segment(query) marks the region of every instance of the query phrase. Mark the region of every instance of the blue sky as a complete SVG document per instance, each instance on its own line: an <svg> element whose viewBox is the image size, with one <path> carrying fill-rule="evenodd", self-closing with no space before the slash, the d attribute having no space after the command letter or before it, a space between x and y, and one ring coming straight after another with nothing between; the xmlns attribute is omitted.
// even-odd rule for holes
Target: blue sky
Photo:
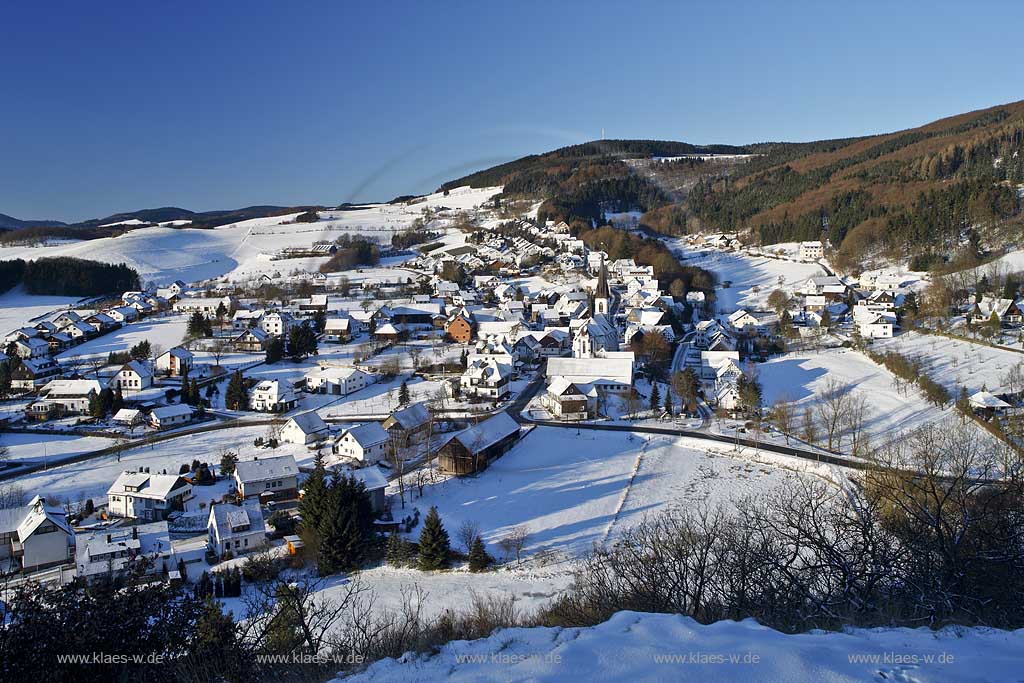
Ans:
<svg viewBox="0 0 1024 683"><path fill-rule="evenodd" d="M515 157L601 137L673 139L699 143L743 143L767 140L806 140L889 131L918 125L940 117L1024 98L1024 42L1019 39L1022 11L1015 3L555 2L124 2L4 3L0 15L0 212L23 218L79 220L142 208L173 205L200 211L257 204L333 204L430 191L447 179Z"/></svg>

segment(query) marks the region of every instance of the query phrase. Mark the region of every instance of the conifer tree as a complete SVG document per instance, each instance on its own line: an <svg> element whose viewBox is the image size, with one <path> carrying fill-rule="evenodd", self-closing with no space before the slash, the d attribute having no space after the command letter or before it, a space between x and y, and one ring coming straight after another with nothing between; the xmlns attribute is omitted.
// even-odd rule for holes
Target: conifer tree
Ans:
<svg viewBox="0 0 1024 683"><path fill-rule="evenodd" d="M231 410L245 410L248 406L248 393L240 370L236 370L229 381L225 397L226 407Z"/></svg>
<svg viewBox="0 0 1024 683"><path fill-rule="evenodd" d="M449 536L442 523L436 508L432 506L426 516L419 540L419 554L418 565L421 570L434 570L447 567L450 548Z"/></svg>
<svg viewBox="0 0 1024 683"><path fill-rule="evenodd" d="M478 572L483 571L489 567L492 563L493 559L487 552L480 536L478 534L474 539L470 549L468 558L469 562L469 568L471 572Z"/></svg>
<svg viewBox="0 0 1024 683"><path fill-rule="evenodd" d="M650 395L650 408L652 412L657 412L660 404L660 397L657 382L652 382L652 387Z"/></svg>
<svg viewBox="0 0 1024 683"><path fill-rule="evenodd" d="M385 559L390 566L398 568L405 566L407 560L404 542L399 535L397 531L393 531L389 538L386 550Z"/></svg>
<svg viewBox="0 0 1024 683"><path fill-rule="evenodd" d="M664 411L670 418L673 414L673 405L671 389L666 387L664 398Z"/></svg>
<svg viewBox="0 0 1024 683"><path fill-rule="evenodd" d="M400 386L398 396L400 405L405 406L409 405L410 401L410 395L409 390L407 385L407 381L403 381Z"/></svg>
<svg viewBox="0 0 1024 683"><path fill-rule="evenodd" d="M299 510L302 521L301 528L306 542L312 546L318 528L324 512L325 499L327 492L326 472L322 455L318 452L314 460L314 470L305 481L303 487L303 494L299 504Z"/></svg>

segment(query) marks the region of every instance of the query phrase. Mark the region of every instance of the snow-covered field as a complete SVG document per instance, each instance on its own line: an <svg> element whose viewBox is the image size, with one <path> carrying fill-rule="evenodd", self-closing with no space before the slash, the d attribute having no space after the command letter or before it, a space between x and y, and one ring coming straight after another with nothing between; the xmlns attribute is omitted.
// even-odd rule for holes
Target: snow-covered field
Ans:
<svg viewBox="0 0 1024 683"><path fill-rule="evenodd" d="M47 463L56 463L61 457L98 450L113 445L113 440L100 437L12 433L0 435L0 445L8 448L8 459L13 462L20 461L39 461Z"/></svg>
<svg viewBox="0 0 1024 683"><path fill-rule="evenodd" d="M147 339L151 345L167 350L181 343L187 331L188 316L181 314L171 314L166 316L154 317L138 322L128 324L116 330L66 350L57 356L57 360L65 360L72 357L85 358L100 356L104 358L111 352L120 352L127 351L136 344Z"/></svg>
<svg viewBox="0 0 1024 683"><path fill-rule="evenodd" d="M362 673L344 680L354 683L402 683L412 681L561 683L568 680L584 680L590 683L640 681L714 681L720 683L764 683L786 681L793 683L857 683L890 681L906 683L936 683L954 681L973 683L1019 680L1020 650L1024 643L1024 631L948 628L937 632L926 629L856 629L841 633L815 632L790 636L749 621L721 621L707 626L680 615L619 612L606 622L590 628L521 628L500 630L484 640L450 642L437 653L380 661Z"/></svg>
<svg viewBox="0 0 1024 683"><path fill-rule="evenodd" d="M792 294L809 278L826 274L822 267L813 263L805 263L730 252L723 252L711 249L691 251L686 248L684 240L676 240L671 245L686 258L685 262L715 272L721 285L729 283L728 287L720 286L716 291L718 313L728 314L742 307L767 308L767 296L776 288Z"/></svg>
<svg viewBox="0 0 1024 683"><path fill-rule="evenodd" d="M954 396L963 385L970 395L984 388L992 392L1005 384L1004 379L1011 368L1024 362L1024 354L961 340L909 331L890 339L873 341L873 348L880 351L889 350L924 361L929 377L944 385Z"/></svg>
<svg viewBox="0 0 1024 683"><path fill-rule="evenodd" d="M491 547L514 527L525 526L530 535L524 552L555 551L571 556L584 554L596 543L603 542L659 511L675 506L726 505L748 495L763 493L783 483L792 473L737 458L711 453L702 443L682 438L614 432L538 427L478 477L450 479L426 488L423 497L406 504L421 509L421 517L431 505L436 505L450 533L468 519L479 523L483 537Z"/></svg>
<svg viewBox="0 0 1024 683"><path fill-rule="evenodd" d="M0 248L0 259L69 256L111 263L126 263L136 269L144 281L166 284L176 279L193 282L229 274L235 279L275 269L285 273L301 266L297 261L270 261L270 256L282 248L308 245L321 240L333 240L345 233L356 233L380 239L389 244L392 233L406 229L425 207L445 207L455 210L474 208L501 190L499 188L454 188L448 195L434 194L422 201L396 205L372 205L349 211L324 211L319 222L311 224L290 223L298 214L248 220L210 230L167 227L140 228L116 237L37 247L17 246ZM301 265L306 268L322 263L323 259Z"/></svg>
<svg viewBox="0 0 1024 683"><path fill-rule="evenodd" d="M0 335L24 326L34 324L36 319L70 307L80 300L76 297L46 296L28 295L23 289L20 285L12 290L0 295Z"/></svg>
<svg viewBox="0 0 1024 683"><path fill-rule="evenodd" d="M941 410L928 403L914 387L910 387L906 395L898 394L892 373L856 351L841 349L833 349L814 353L789 354L777 357L757 366L761 383L764 389L764 404L769 407L777 401L793 401L799 406L815 403L830 379L852 386L854 391L862 393L867 399L869 412L865 427L873 439L882 439L953 415L953 407Z"/></svg>

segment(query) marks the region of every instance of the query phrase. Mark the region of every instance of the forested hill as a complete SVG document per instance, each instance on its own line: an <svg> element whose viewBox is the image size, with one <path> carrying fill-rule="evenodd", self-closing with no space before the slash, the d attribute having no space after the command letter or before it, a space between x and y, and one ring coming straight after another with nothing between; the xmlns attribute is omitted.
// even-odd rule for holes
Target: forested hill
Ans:
<svg viewBox="0 0 1024 683"><path fill-rule="evenodd" d="M764 244L826 238L833 262L846 271L882 261L909 260L918 269L968 267L997 252L1008 240L1019 241L1022 223L1020 189L1024 182L1024 101L948 117L913 129L878 135L800 143L758 143L737 147L721 145L698 146L679 142L631 140L598 141L529 156L445 183L442 190L461 185L504 185L503 200L542 199L541 217L567 220L581 230L603 220L609 211L642 210L642 225L665 234L729 231L747 232L749 240ZM653 158L701 154L755 155L744 159L682 159L664 162Z"/></svg>
<svg viewBox="0 0 1024 683"><path fill-rule="evenodd" d="M696 145L683 142L647 140L599 140L561 148L543 154L531 155L496 166L445 183L438 189L441 191L467 185L474 187L487 187L506 184L525 176L552 172L557 173L560 168L588 159L606 157L617 159L626 159L708 154L748 154L748 148L728 145Z"/></svg>

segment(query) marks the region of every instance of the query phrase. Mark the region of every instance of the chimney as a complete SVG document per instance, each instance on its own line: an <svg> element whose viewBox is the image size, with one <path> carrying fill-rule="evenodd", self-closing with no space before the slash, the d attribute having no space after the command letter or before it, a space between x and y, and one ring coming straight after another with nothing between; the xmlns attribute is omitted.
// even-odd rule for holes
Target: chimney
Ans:
<svg viewBox="0 0 1024 683"><path fill-rule="evenodd" d="M112 542L112 537L109 533L108 535L107 533L106 540L108 544Z"/></svg>

